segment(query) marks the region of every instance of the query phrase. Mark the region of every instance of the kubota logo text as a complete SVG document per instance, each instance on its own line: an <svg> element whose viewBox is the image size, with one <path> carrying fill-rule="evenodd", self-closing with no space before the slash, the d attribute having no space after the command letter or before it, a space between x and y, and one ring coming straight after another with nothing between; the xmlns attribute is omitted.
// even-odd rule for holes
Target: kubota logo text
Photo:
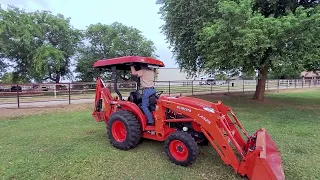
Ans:
<svg viewBox="0 0 320 180"><path fill-rule="evenodd" d="M198 113L198 117L199 117L209 124L211 124L211 121L210 121L205 117L199 114Z"/></svg>
<svg viewBox="0 0 320 180"><path fill-rule="evenodd" d="M191 112L191 109L179 106L177 106L177 108L188 112Z"/></svg>

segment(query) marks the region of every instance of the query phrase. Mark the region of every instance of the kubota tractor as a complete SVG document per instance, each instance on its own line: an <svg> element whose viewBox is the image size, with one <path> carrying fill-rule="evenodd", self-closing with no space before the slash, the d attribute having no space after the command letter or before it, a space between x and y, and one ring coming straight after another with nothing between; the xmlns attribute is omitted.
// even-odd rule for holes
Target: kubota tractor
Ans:
<svg viewBox="0 0 320 180"><path fill-rule="evenodd" d="M139 79L137 79L137 89L131 92L128 98L124 99L117 88L118 70L125 70L130 71L130 65L134 64L138 67L142 63L155 67L164 67L163 62L149 57L129 56L116 58L99 60L94 63L95 68L101 68L111 69L112 73L111 79L114 84L114 89L118 96L112 97L110 92L99 76L96 85L95 108L92 114L97 122L105 122L107 129L107 135L112 145L117 148L123 150L127 150L136 147L142 138L150 139L158 141L164 141L165 145L165 151L170 161L178 165L185 166L191 165L197 158L199 154L198 144L207 142L211 144L219 155L224 163L231 166L235 172L254 180L282 180L286 178L283 171L281 157L275 144L265 129L260 127L253 135L249 136L231 109L220 101L214 103L193 97L162 95L162 92L158 92L150 97L149 109L153 114L155 122L155 126L146 126L146 117L141 108L141 96Z"/></svg>

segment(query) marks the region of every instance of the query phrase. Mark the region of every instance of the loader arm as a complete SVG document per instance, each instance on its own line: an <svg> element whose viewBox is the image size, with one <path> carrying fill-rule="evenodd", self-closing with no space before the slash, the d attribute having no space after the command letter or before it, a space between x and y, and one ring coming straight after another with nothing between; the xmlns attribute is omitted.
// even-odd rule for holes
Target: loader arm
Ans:
<svg viewBox="0 0 320 180"><path fill-rule="evenodd" d="M240 134L234 128L230 129L226 123L226 120L221 112L219 112L217 106L212 103L212 107L208 107L214 109L213 113L206 110L190 106L180 103L173 102L169 100L162 100L161 102L163 107L170 109L174 111L182 114L190 118L188 119L181 119L169 120L177 122L184 121L192 121L199 125L201 130L207 138L208 140L220 156L224 163L233 167L237 171L240 163L237 156L234 152L232 148L231 142L232 142L242 159L245 155L245 152L242 150L245 144L244 139L236 138L234 134Z"/></svg>
<svg viewBox="0 0 320 180"><path fill-rule="evenodd" d="M162 97L160 101L162 108L167 108L188 117L183 119L177 119L163 120L161 121L174 122L192 122L197 125L199 130L203 133L219 155L224 163L231 166L235 172L240 174L243 176L247 175L252 180L259 179L282 180L285 178L281 162L281 158L276 146L264 128L259 129L258 131L251 136L249 136L238 119L230 108L219 101L216 103L200 100L193 98L172 98ZM163 134L163 128L155 128L162 131ZM156 117L159 114L155 113ZM159 121L161 118L156 119Z"/></svg>

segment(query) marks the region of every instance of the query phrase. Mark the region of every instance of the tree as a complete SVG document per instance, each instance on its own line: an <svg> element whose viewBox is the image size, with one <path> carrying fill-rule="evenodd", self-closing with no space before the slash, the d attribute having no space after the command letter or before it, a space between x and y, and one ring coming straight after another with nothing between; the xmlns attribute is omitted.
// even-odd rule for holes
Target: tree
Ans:
<svg viewBox="0 0 320 180"><path fill-rule="evenodd" d="M5 62L4 63L0 57L1 61L0 62L0 77L6 72L7 64Z"/></svg>
<svg viewBox="0 0 320 180"><path fill-rule="evenodd" d="M294 2L287 0L270 1L264 0L253 1L249 0L237 1L224 0L211 5L211 9L214 19L206 18L196 29L195 34L191 39L196 40L195 50L193 52L198 54L198 61L193 58L184 57L184 61L189 62L177 61L183 64L182 66L189 66L194 67L200 60L204 69L218 69L222 71L226 70L239 69L243 72L251 74L257 69L259 73L258 82L253 99L262 101L264 98L265 84L269 70L277 71L281 68L285 67L289 70L297 70L301 72L304 69L314 69L319 68L320 53L319 48L320 43L319 30L319 12L318 7L314 5L315 9L298 7ZM178 24L171 25L177 20L183 21L181 14L186 4L185 0L181 0L175 4L170 0L164 1L166 23L165 30L171 32L177 32L181 29L189 27L187 25L179 24L179 28L174 28ZM170 34L174 37L166 36L173 41L174 46L180 50L180 44L185 44L187 41L178 42L173 40L179 36ZM198 16L206 17L207 12L202 11L200 1L196 1L192 4L199 9L194 10L205 14Z"/></svg>
<svg viewBox="0 0 320 180"><path fill-rule="evenodd" d="M320 61L320 54L318 50L320 46L319 40L320 40L318 27L320 18L318 10L297 8L292 11L276 10L280 5L276 6L274 10L264 6L260 9L260 13L251 11L251 5L250 1L242 1L238 3L231 1L224 1L219 4L219 11L224 15L211 24L206 26L201 33L202 40L197 44L201 47L203 54L203 60L208 62L208 69L216 66L223 67L225 63L232 67L241 67L245 72L257 69L259 73L257 87L253 99L262 101L264 98L265 87L268 71L273 70L279 72L279 69L286 67L292 71L295 70L301 71L306 68L311 69L309 61L313 65Z"/></svg>
<svg viewBox="0 0 320 180"><path fill-rule="evenodd" d="M228 79L226 74L221 72L215 75L215 80L227 80Z"/></svg>
<svg viewBox="0 0 320 180"><path fill-rule="evenodd" d="M43 37L42 41L37 49L35 50L33 58L34 65L33 67L35 68L33 72L35 72L34 77L42 77L42 80L49 79L59 83L61 76L67 75L71 72L69 68L71 59L73 58L77 51L76 51L82 37L82 32L72 27L70 23L70 18L65 18L63 15L59 14L55 16L48 12L36 12L34 15L37 21L40 31L39 35Z"/></svg>
<svg viewBox="0 0 320 180"><path fill-rule="evenodd" d="M11 84L12 82L12 73L4 73L2 77L0 78L0 82L4 84Z"/></svg>
<svg viewBox="0 0 320 180"><path fill-rule="evenodd" d="M167 40L172 48L172 52L176 59L176 61L180 68L190 76L190 79L198 74L196 73L202 72L204 64L199 58L202 53L195 48L198 41L198 33L202 28L205 23L214 20L217 16L215 6L215 4L219 2L219 0L199 0L195 1L185 0L156 0L156 4L161 5L159 13L161 17L166 23L161 27L162 31L165 35Z"/></svg>
<svg viewBox="0 0 320 180"><path fill-rule="evenodd" d="M60 14L54 15L47 11L25 12L25 11L13 6L9 6L7 10L0 8L0 15L1 19L0 24L0 51L3 57L7 59L14 65L13 79L19 79L19 77L26 77L29 81L34 80L40 82L48 79L59 83L61 76L64 76L71 72L69 71L70 60L76 52L77 46L81 39L81 32L73 28L70 24L70 19Z"/></svg>
<svg viewBox="0 0 320 180"><path fill-rule="evenodd" d="M243 74L242 72L241 78L245 80L255 80L256 78L256 72L244 72Z"/></svg>
<svg viewBox="0 0 320 180"><path fill-rule="evenodd" d="M269 71L268 75L268 79L296 79L300 78L301 72L302 72L301 68L297 69L292 68L291 65L292 64L286 64L282 63L278 68L273 68Z"/></svg>
<svg viewBox="0 0 320 180"><path fill-rule="evenodd" d="M77 64L76 71L78 74L78 78L84 81L90 81L94 80L100 74L99 70L92 67L94 62L100 59L105 58L111 58L125 56L135 56L133 55L152 57L157 57L155 54L155 49L154 45L152 41L145 38L137 28L129 27L117 22L115 22L110 25L99 24L90 25L85 32L85 41L89 43L81 48L79 55L77 58ZM108 76L110 74L104 74Z"/></svg>
<svg viewBox="0 0 320 180"><path fill-rule="evenodd" d="M24 77L19 76L21 77L16 76L13 72L6 72L6 74L5 72L1 78L0 77L0 82L6 84L11 84L15 83L24 84L28 82L28 79ZM12 79L15 77L16 77L16 79Z"/></svg>

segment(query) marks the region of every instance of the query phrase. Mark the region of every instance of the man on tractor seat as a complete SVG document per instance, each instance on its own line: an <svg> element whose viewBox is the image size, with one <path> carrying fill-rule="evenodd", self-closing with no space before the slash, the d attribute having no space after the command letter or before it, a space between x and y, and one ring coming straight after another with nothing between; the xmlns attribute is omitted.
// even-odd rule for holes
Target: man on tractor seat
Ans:
<svg viewBox="0 0 320 180"><path fill-rule="evenodd" d="M154 70L148 67L147 65L143 64L141 65L141 69L137 71L136 70L134 66L131 66L131 71L132 75L137 76L140 78L140 82L142 87L142 109L144 112L147 118L148 122L147 124L150 125L154 125L154 122L153 117L149 109L148 110L149 102L149 98L152 94L156 93L154 86L154 80L155 74Z"/></svg>

